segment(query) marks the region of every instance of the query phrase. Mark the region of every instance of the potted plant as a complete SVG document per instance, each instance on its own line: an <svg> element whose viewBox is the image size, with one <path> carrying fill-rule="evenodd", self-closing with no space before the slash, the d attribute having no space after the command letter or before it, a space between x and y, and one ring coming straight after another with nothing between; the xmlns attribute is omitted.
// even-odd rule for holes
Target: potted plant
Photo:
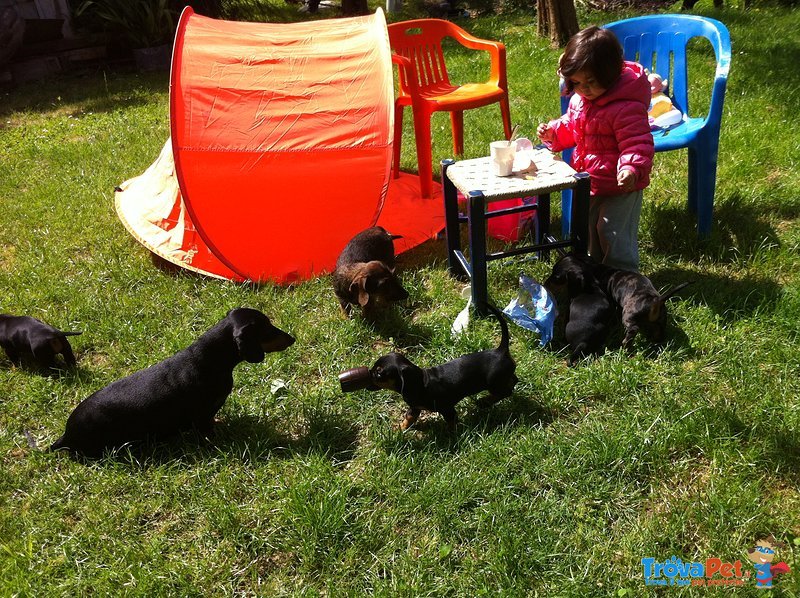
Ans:
<svg viewBox="0 0 800 598"><path fill-rule="evenodd" d="M176 16L170 5L170 0L83 0L74 13L87 23L102 27L107 33L131 49L138 66L143 70L167 69L171 58L171 43L175 32Z"/></svg>

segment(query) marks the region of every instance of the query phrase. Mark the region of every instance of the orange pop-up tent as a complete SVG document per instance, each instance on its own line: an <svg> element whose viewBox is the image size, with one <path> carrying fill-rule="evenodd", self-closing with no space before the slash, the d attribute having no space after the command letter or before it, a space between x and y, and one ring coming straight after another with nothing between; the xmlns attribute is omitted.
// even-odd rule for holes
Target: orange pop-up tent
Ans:
<svg viewBox="0 0 800 598"><path fill-rule="evenodd" d="M161 257L188 268L224 278L291 283L332 270L339 252L354 234L376 223L401 236L398 252L433 237L444 225L440 198L421 200L416 185L401 177L387 198L392 155L393 121L393 88L390 50L383 11L370 16L290 24L228 22L195 15L188 7L179 21L173 56L170 97L171 138L157 161L144 174L121 185L115 197L119 216L134 236Z"/></svg>

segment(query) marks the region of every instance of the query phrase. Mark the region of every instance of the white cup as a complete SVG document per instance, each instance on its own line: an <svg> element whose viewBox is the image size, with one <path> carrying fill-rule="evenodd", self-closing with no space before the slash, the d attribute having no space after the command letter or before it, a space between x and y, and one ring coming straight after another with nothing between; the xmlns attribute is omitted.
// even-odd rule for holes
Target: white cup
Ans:
<svg viewBox="0 0 800 598"><path fill-rule="evenodd" d="M490 143L490 154L493 174L500 176L508 176L512 174L515 155L516 153L516 141L509 142L507 141L496 141Z"/></svg>

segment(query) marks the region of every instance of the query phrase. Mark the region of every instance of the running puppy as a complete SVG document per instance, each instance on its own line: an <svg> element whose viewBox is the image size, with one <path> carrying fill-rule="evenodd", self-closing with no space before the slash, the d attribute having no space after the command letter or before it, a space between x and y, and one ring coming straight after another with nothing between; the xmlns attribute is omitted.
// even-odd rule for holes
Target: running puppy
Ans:
<svg viewBox="0 0 800 598"><path fill-rule="evenodd" d="M374 387L391 390L400 393L409 407L400 428L405 430L416 422L422 410L437 412L443 416L452 431L457 422L455 405L465 397L486 390L491 394L480 402L482 406L487 407L511 395L518 380L515 374L516 364L509 351L509 331L503 316L496 308L488 306L500 322L502 333L501 342L496 349L486 350L465 355L437 367L421 369L399 353L391 353L378 359L370 371Z"/></svg>
<svg viewBox="0 0 800 598"><path fill-rule="evenodd" d="M395 273L395 257L393 240L399 236L391 236L383 227L375 226L360 232L351 239L338 257L335 270L332 277L334 290L343 313L349 318L351 311L351 305L359 305L364 316L371 316L374 311L393 302L406 299L408 295Z"/></svg>
<svg viewBox="0 0 800 598"><path fill-rule="evenodd" d="M64 435L51 445L51 450L64 449L90 457L99 457L104 450L149 437L162 438L193 427L206 437L211 435L215 415L223 405L233 386L232 371L243 360L253 363L261 362L267 352L283 351L296 341L293 337L272 325L264 314L254 309L239 308L229 311L227 316L188 347L169 358L114 382L83 400L68 418Z"/></svg>
<svg viewBox="0 0 800 598"><path fill-rule="evenodd" d="M50 369L59 369L56 355L61 354L67 367L74 367L77 363L70 344L66 337L82 334L79 332L65 332L57 329L35 318L28 316L14 316L0 313L0 344L11 361L15 364L20 364L23 355L32 356L36 363L43 368Z"/></svg>

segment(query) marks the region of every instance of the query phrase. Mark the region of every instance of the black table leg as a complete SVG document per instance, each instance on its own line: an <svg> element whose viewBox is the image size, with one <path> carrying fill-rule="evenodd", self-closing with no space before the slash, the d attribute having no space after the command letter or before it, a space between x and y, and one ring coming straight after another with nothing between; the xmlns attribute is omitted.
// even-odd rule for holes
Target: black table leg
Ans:
<svg viewBox="0 0 800 598"><path fill-rule="evenodd" d="M535 213L537 230L537 236L535 240L535 244L543 244L549 236L550 231L551 207L551 202L550 193L537 196L537 208ZM538 256L540 260L549 260L549 250L541 250Z"/></svg>
<svg viewBox="0 0 800 598"><path fill-rule="evenodd" d="M446 175L448 167L456 162L451 159L441 160L441 177L443 192L444 209L446 221L445 226L445 231L448 267L449 275L462 279L466 274L455 254L461 250L460 235L460 226L457 191L454 185Z"/></svg>
<svg viewBox="0 0 800 598"><path fill-rule="evenodd" d="M575 175L577 181L577 185L574 189L571 208L571 225L570 236L573 241L573 246L576 253L582 254L586 254L588 248L589 224L590 178L589 173L579 173Z"/></svg>
<svg viewBox="0 0 800 598"><path fill-rule="evenodd" d="M470 249L470 264L472 272L471 290L473 305L479 317L485 317L488 313L487 305L488 299L488 290L486 250L486 230L485 201L483 193L479 191L473 191L468 194L468 230Z"/></svg>

